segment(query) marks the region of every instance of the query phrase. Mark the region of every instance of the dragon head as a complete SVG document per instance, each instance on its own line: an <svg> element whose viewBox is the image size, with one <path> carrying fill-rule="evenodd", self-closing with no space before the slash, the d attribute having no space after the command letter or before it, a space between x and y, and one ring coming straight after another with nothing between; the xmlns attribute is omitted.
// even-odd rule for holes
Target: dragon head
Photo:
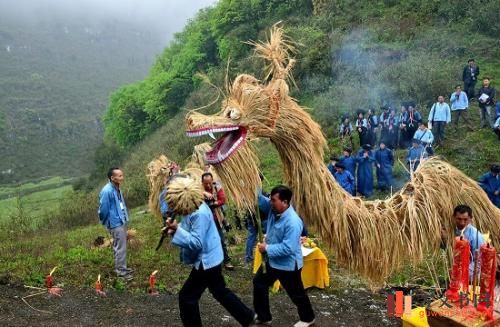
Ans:
<svg viewBox="0 0 500 327"><path fill-rule="evenodd" d="M215 115L209 116L196 112L192 112L186 117L187 135L193 137L208 135L215 139L214 134L222 134L205 154L205 161L212 165L220 164L235 153L251 139L261 137L272 137L273 132L279 112L280 103L282 99L288 95L288 85L282 80L276 80L264 86L255 77L245 74L237 76L230 88L228 97L223 101L221 111Z"/></svg>

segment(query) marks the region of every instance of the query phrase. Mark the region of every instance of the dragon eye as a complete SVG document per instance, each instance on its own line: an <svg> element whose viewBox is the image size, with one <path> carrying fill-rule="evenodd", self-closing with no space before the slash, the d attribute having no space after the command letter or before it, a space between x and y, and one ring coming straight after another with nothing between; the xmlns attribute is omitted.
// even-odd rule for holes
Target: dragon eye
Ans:
<svg viewBox="0 0 500 327"><path fill-rule="evenodd" d="M231 119L236 120L240 118L241 116L240 110L237 108L233 107L230 107L226 108L226 116Z"/></svg>

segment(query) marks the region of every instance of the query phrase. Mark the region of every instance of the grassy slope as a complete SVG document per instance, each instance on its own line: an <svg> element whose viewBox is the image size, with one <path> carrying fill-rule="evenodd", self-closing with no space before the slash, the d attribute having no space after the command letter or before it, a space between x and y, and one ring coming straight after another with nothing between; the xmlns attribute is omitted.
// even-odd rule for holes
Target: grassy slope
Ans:
<svg viewBox="0 0 500 327"><path fill-rule="evenodd" d="M73 188L69 185L59 187L53 188L46 190L33 193L21 197L21 202L23 207L27 212L28 216L35 218L35 219L45 215L46 213L55 211L66 194ZM18 211L18 197L11 197L0 201L0 224L7 220Z"/></svg>

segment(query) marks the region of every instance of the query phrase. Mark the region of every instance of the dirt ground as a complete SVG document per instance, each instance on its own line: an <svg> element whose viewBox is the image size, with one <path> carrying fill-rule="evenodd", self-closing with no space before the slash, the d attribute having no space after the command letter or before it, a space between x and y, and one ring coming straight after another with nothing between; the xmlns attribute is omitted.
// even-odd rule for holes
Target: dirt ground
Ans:
<svg viewBox="0 0 500 327"><path fill-rule="evenodd" d="M92 289L65 289L61 298L45 294L26 299L32 307L52 312L50 313L41 313L30 308L22 301L22 297L37 292L23 287L8 284L0 286L0 326L7 326L181 326L176 294L161 294L157 296L108 290L107 297L98 297ZM385 299L362 289L353 290L335 290L327 292L319 290L310 290L309 295L317 316L316 326L397 326L401 325L395 319L385 317ZM204 325L213 327L224 326L239 326L236 322L206 291L202 298L200 308ZM283 291L276 295L271 295L273 318L272 326L292 326L298 319L295 307ZM247 306L252 304L251 295L238 292Z"/></svg>

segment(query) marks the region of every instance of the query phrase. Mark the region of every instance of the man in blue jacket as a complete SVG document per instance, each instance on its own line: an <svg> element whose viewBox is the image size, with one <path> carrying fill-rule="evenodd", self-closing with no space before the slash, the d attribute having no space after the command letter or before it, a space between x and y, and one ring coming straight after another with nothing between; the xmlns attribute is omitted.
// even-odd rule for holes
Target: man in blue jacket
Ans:
<svg viewBox="0 0 500 327"><path fill-rule="evenodd" d="M410 171L413 172L417 169L421 161L422 160L428 157L426 150L418 139L413 139L411 148L409 148L407 156L407 161Z"/></svg>
<svg viewBox="0 0 500 327"><path fill-rule="evenodd" d="M354 158L352 156L352 148L348 147L344 147L343 150L343 156L338 161L344 165L346 170L350 172L353 176L355 176L356 166L356 162Z"/></svg>
<svg viewBox="0 0 500 327"><path fill-rule="evenodd" d="M219 235L210 207L204 202L201 182L186 176L177 176L172 179L167 186L168 190L166 197L168 208L175 214L182 216L182 222L178 224L176 220L166 220L167 227L173 235L172 244L181 247L181 258L182 262L193 266L190 274L179 293L179 304L181 319L184 326L193 327L202 326L198 302L206 287L217 301L243 326L249 326L257 318L253 311L243 304L239 298L230 290L226 286L222 272L223 252Z"/></svg>
<svg viewBox="0 0 500 327"><path fill-rule="evenodd" d="M300 242L300 238L303 227L303 222L290 204L292 192L288 187L280 185L271 190L271 200L259 194L259 208L267 214L267 234L264 241L258 244L258 250L265 255L265 273L261 266L253 280L253 297L254 307L258 317L257 323L264 324L269 324L272 319L269 304L269 288L278 279L297 308L300 319L294 326L299 327L307 327L315 323L315 316L310 302L303 285L301 277L301 272L303 265L303 259Z"/></svg>
<svg viewBox="0 0 500 327"><path fill-rule="evenodd" d="M113 251L115 266L115 271L117 275L131 281L133 278L132 274L133 270L127 267L126 259L127 251L127 232L128 214L123 194L120 187L124 180L123 172L117 167L109 168L108 175L109 182L104 186L99 195L99 208L98 212L101 223L105 226L110 233L113 239Z"/></svg>
<svg viewBox="0 0 500 327"><path fill-rule="evenodd" d="M335 175L335 179L340 186L347 192L351 195L355 195L355 180L354 176L350 173L342 163L336 163L335 166L336 171Z"/></svg>
<svg viewBox="0 0 500 327"><path fill-rule="evenodd" d="M479 179L479 184L486 193L491 201L496 207L500 208L500 166L496 165L492 165L489 172L483 175Z"/></svg>
<svg viewBox="0 0 500 327"><path fill-rule="evenodd" d="M451 112L450 108L448 104L444 102L444 97L439 95L438 101L433 105L429 114L428 121L430 121L432 125L432 129L434 130L435 141L436 145L440 145L442 141L444 141L445 126L451 122Z"/></svg>
<svg viewBox="0 0 500 327"><path fill-rule="evenodd" d="M392 185L392 178L393 180L392 171L394 163L394 158L392 150L387 149L384 142L380 142L380 146L378 150L376 150L374 155L376 163L377 180L378 184L378 188L383 191L390 189Z"/></svg>
<svg viewBox="0 0 500 327"><path fill-rule="evenodd" d="M373 154L371 145L368 144L363 146L359 151L356 157L356 161L358 165L357 174L357 192L366 197L370 197L373 193L373 167L375 160L375 158Z"/></svg>

